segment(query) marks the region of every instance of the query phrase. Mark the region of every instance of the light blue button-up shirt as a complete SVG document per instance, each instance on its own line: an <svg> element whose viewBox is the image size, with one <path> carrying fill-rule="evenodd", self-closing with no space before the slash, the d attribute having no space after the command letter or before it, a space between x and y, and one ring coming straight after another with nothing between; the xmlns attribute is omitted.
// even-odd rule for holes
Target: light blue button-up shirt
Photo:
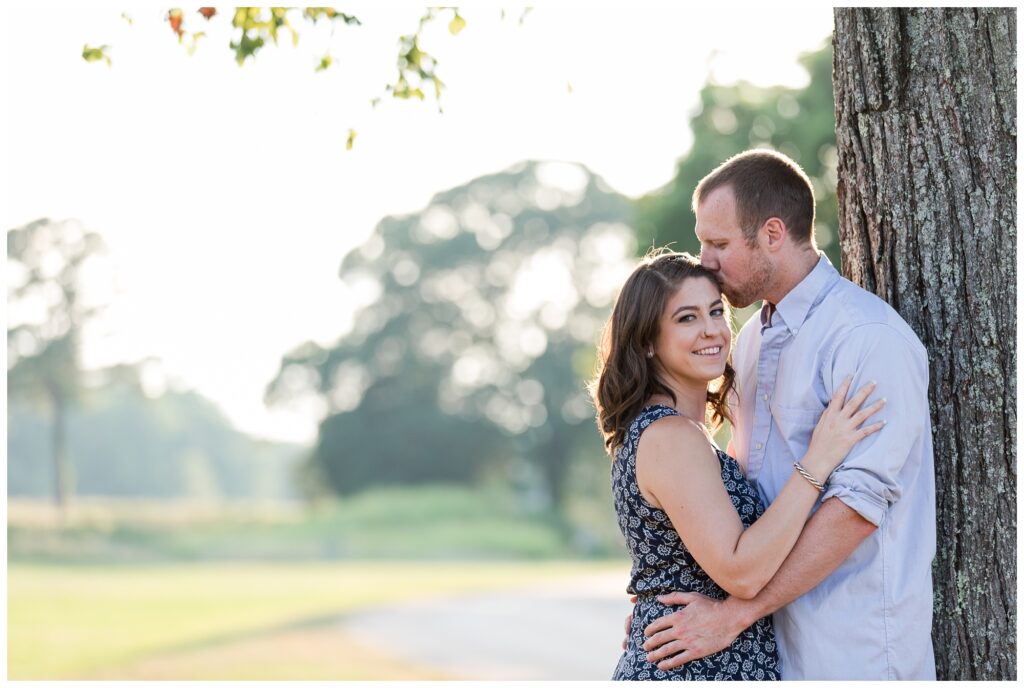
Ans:
<svg viewBox="0 0 1024 688"><path fill-rule="evenodd" d="M821 584L773 614L784 679L936 679L931 634L933 604L931 570L936 544L934 470L927 389L928 375L926 351L913 331L887 303L840 276L823 254L812 271L772 309L768 304L741 329L733 354L739 403L734 408L735 426L731 448L768 505L776 498L807 449L813 428L836 388L852 373L851 395L872 379L879 385L864 406L884 396L888 403L868 423L886 419L886 427L858 443L832 475L822 501L836 497L878 528Z"/></svg>

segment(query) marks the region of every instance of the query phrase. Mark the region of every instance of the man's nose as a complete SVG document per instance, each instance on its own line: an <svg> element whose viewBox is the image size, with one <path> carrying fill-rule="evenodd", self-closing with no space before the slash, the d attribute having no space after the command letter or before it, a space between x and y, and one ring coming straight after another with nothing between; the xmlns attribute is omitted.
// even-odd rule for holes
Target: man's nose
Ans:
<svg viewBox="0 0 1024 688"><path fill-rule="evenodd" d="M701 249L700 258L701 265L707 269L713 271L717 271L718 267L718 262L713 255L711 251Z"/></svg>

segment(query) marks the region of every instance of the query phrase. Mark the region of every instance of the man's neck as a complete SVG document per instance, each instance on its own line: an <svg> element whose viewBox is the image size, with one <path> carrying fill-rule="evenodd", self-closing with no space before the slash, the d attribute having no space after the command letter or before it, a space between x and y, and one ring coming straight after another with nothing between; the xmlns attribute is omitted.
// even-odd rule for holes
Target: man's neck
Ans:
<svg viewBox="0 0 1024 688"><path fill-rule="evenodd" d="M769 291L765 296L765 301L772 305L776 305L814 270L820 259L820 254L816 249L809 247L808 249L798 251L792 259L780 265L774 283Z"/></svg>

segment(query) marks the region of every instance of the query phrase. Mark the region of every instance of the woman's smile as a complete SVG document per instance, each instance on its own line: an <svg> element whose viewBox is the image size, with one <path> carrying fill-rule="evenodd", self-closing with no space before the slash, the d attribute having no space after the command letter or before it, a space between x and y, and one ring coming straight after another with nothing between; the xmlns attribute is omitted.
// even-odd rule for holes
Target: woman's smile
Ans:
<svg viewBox="0 0 1024 688"><path fill-rule="evenodd" d="M713 345L715 346L706 347L696 351L692 352L693 354L708 358L718 358L721 354L724 347L720 345Z"/></svg>

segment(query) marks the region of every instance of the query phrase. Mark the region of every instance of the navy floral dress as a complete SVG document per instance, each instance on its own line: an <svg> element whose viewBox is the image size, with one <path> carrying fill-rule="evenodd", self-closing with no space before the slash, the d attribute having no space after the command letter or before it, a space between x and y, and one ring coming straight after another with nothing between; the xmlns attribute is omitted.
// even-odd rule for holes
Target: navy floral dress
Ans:
<svg viewBox="0 0 1024 688"><path fill-rule="evenodd" d="M665 512L650 505L641 494L636 479L636 451L641 433L654 421L669 415L680 415L673 408L662 405L652 405L644 408L631 425L612 465L612 490L619 523L633 561L631 576L627 591L638 596L626 649L619 661L612 678L616 680L780 680L779 663L771 617L762 618L739 635L729 648L669 671L662 671L646 660L644 627L679 608L658 603L656 596L675 591L697 592L715 599L725 599L728 595L700 567L682 542ZM744 526L749 527L763 514L764 508L755 490L745 478L736 461L716 447L723 481Z"/></svg>

